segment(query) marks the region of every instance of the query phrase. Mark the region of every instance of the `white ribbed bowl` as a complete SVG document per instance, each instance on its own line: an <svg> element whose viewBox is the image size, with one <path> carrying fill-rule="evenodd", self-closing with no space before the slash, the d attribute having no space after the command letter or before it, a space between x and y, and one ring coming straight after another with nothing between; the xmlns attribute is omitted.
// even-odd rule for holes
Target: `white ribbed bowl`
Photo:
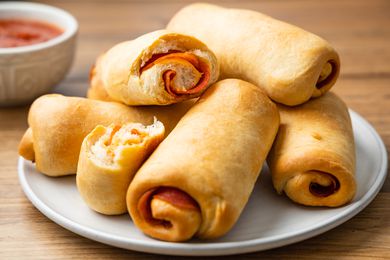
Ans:
<svg viewBox="0 0 390 260"><path fill-rule="evenodd" d="M60 9L46 5L26 2L0 2L0 19L6 19L13 18L37 20L49 23L55 25L64 30L63 34L48 41L42 43L26 46L10 48L0 48L0 106L7 106L24 104L30 102L40 95L47 93L58 83L63 79L69 70L72 63L75 52L76 38L78 28L78 24L75 18L70 14Z"/></svg>

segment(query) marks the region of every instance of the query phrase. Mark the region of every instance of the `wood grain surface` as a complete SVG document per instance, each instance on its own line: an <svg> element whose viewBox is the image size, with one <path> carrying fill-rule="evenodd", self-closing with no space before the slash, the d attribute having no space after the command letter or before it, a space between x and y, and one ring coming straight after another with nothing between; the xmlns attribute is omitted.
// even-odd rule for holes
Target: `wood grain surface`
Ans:
<svg viewBox="0 0 390 260"><path fill-rule="evenodd" d="M332 43L340 54L342 63L341 75L334 89L346 102L348 106L366 118L376 129L384 140L388 151L390 147L390 0L325 1L282 0L274 1L234 1L222 0L213 2L228 6L246 8L257 10L299 26L323 37ZM0 259L127 259L131 258L144 259L184 259L177 257L160 256L119 249L95 242L79 236L55 224L38 211L23 194L17 178L17 144L27 126L26 121L28 106L15 108L0 108ZM41 1L62 8L72 13L78 19L80 26L77 54L71 71L65 80L58 85L53 91L67 95L84 96L88 85L88 72L96 57L114 44L124 40L128 40L147 32L164 27L169 19L177 10L192 1L156 1L126 1L122 0L110 1L80 1L76 0L58 1ZM271 250L238 256L224 257L222 259L253 259L257 258L278 259L390 259L390 182L388 178L378 196L366 209L350 220L336 228L323 234L299 243Z"/></svg>

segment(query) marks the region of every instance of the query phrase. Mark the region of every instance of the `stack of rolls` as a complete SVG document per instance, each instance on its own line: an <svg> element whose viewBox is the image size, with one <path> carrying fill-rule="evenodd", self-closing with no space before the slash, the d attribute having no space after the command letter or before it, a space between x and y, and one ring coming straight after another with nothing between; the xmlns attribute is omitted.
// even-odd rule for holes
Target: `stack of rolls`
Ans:
<svg viewBox="0 0 390 260"><path fill-rule="evenodd" d="M107 215L116 215L128 212L135 225L148 236L165 241L185 241L195 237L202 239L213 239L224 235L234 226L245 207L261 171L264 162L268 163L275 191L302 205L336 207L344 205L353 199L356 191L354 138L347 106L337 95L329 91L339 76L340 64L338 54L327 41L302 29L251 10L230 9L208 4L192 4L179 11L171 20L165 29L148 33L133 40L117 44L98 57L90 72L90 87L86 98L46 95L37 99L30 108L28 119L29 127L19 144L19 154L34 163L41 173L53 178L76 173L76 181L81 197L92 210Z"/></svg>
<svg viewBox="0 0 390 260"><path fill-rule="evenodd" d="M253 83L264 90L273 101L277 102L281 118L280 128L268 160L275 190L279 193L283 192L295 202L306 205L335 207L343 205L353 199L356 189L355 176L355 150L350 117L346 105L333 93L326 94L336 81L340 70L340 62L338 54L327 41L298 27L282 22L260 13L250 10L225 8L209 4L200 3L187 6L174 15L167 27L170 30L191 35L205 42L215 53L220 63L221 78L232 77L240 78Z"/></svg>

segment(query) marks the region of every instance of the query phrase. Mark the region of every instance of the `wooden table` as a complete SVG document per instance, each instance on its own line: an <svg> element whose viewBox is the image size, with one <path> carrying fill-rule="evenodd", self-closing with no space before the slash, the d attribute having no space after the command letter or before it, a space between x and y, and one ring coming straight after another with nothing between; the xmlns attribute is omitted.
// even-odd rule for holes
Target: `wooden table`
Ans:
<svg viewBox="0 0 390 260"><path fill-rule="evenodd" d="M285 1L242 1L238 4L233 1L220 1L222 5L254 9L297 25L322 36L333 44L341 56L342 70L339 80L334 89L346 102L348 106L362 115L373 124L383 139L389 151L390 145L390 1L383 0L333 1L305 1L301 0ZM17 144L27 126L26 120L28 106L15 108L0 108L0 259L36 259L79 258L118 259L131 257L141 259L171 258L118 249L83 238L55 224L34 208L22 192L17 176ZM118 42L130 39L147 32L164 27L171 16L189 1L120 1L81 1L77 0L57 1L43 1L74 13L80 24L77 55L72 70L64 81L56 87L55 91L67 95L85 95L88 83L88 72L97 55ZM390 182L388 179L377 197L369 206L355 217L338 227L314 238L285 247L239 256L244 259L263 258L342 259L355 259L390 258Z"/></svg>

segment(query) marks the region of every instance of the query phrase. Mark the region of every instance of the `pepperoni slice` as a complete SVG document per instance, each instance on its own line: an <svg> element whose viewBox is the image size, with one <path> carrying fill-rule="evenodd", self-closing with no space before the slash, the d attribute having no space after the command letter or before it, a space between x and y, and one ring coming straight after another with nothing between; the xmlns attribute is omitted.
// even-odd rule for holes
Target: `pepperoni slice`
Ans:
<svg viewBox="0 0 390 260"><path fill-rule="evenodd" d="M165 201L177 207L185 209L194 210L200 210L199 206L195 200L190 196L186 193L177 188L169 187L160 187L158 188L150 189L142 195L138 203L138 209L142 217L147 221L152 224L157 225L163 225L168 227L172 225L170 222L165 220L155 219L152 214L151 209L151 202L153 198L157 198L161 200Z"/></svg>
<svg viewBox="0 0 390 260"><path fill-rule="evenodd" d="M162 54L154 54L146 63L140 70L140 73L152 67L160 62L164 60L171 59L179 59L184 60L192 64L202 75L202 76L196 85L190 89L184 90L178 90L172 87L172 82L177 73L173 70L168 70L163 73L163 78L165 86L167 92L173 96L178 96L187 94L195 94L200 92L206 88L210 79L210 70L209 66L195 55L191 53L187 52L170 51L170 52Z"/></svg>

